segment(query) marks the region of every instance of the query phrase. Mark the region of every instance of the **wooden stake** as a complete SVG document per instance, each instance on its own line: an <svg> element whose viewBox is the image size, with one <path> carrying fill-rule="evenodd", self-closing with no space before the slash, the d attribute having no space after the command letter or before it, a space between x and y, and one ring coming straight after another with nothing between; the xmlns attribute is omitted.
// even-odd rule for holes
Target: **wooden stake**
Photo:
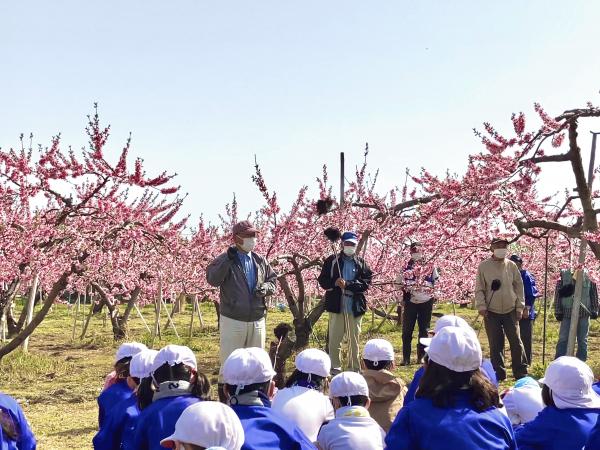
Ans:
<svg viewBox="0 0 600 450"><path fill-rule="evenodd" d="M28 299L26 306L27 310L27 315L26 322L25 326L29 325L33 317L34 304L39 282L39 277L37 273L36 273L33 280ZM24 341L22 345L23 352L26 353L28 352L29 335Z"/></svg>

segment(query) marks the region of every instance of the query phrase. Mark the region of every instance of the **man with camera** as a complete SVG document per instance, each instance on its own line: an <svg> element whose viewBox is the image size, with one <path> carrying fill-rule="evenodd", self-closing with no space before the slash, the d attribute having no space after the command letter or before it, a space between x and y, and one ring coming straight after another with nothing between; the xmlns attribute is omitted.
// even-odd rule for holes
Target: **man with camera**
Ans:
<svg viewBox="0 0 600 450"><path fill-rule="evenodd" d="M518 268L514 262L507 259L507 250L509 242L502 238L494 238L491 243L492 256L481 262L478 268L475 291L475 306L484 319L484 323L490 347L490 358L499 382L506 378L506 370L504 362L504 347L505 335L509 342L511 354L513 375L516 380L527 375L528 366L523 345L519 331L519 321L522 317L525 307L523 282Z"/></svg>

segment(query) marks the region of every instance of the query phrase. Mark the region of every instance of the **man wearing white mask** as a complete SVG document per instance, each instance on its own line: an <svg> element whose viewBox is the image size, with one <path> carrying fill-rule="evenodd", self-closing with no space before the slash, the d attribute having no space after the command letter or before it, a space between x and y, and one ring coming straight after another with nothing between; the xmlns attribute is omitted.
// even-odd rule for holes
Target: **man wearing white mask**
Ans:
<svg viewBox="0 0 600 450"><path fill-rule="evenodd" d="M499 382L506 378L506 369L504 363L504 343L505 335L509 342L511 354L513 376L517 379L526 376L528 368L524 349L519 332L519 321L522 317L525 310L524 289L521 274L516 264L506 258L507 254L508 240L501 238L494 238L491 243L490 249L493 253L492 257L481 262L478 269L475 291L475 307L483 317L490 348L490 358Z"/></svg>
<svg viewBox="0 0 600 450"><path fill-rule="evenodd" d="M226 252L220 255L208 265L206 276L209 284L220 288L220 351L219 398L224 402L222 370L224 362L231 353L237 348L257 347L264 348L266 335L265 324L266 306L264 298L275 293L277 275L265 259L253 252L258 232L248 220L234 224L232 231L232 238L234 245L229 247Z"/></svg>

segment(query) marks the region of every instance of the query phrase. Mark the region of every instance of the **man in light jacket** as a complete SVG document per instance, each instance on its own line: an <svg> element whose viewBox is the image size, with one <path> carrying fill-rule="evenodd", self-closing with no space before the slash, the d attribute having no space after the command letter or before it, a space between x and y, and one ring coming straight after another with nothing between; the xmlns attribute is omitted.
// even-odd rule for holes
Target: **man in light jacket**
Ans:
<svg viewBox="0 0 600 450"><path fill-rule="evenodd" d="M257 347L264 348L266 336L265 321L266 309L265 298L275 292L277 275L266 260L252 251L256 244L257 231L249 221L243 221L234 225L232 231L233 246L213 260L207 268L207 280L210 285L220 288L220 353L219 398L224 402L222 370L224 362L233 351L238 348Z"/></svg>
<svg viewBox="0 0 600 450"><path fill-rule="evenodd" d="M509 342L511 354L513 375L515 379L519 379L527 375L528 367L524 349L519 330L519 321L522 317L525 310L524 291L522 278L519 270L515 263L506 258L508 243L507 239L497 238L492 241L490 249L493 253L492 257L481 262L478 269L475 291L475 307L483 317L490 348L490 358L499 382L506 378L506 369L504 363L504 343L505 335Z"/></svg>

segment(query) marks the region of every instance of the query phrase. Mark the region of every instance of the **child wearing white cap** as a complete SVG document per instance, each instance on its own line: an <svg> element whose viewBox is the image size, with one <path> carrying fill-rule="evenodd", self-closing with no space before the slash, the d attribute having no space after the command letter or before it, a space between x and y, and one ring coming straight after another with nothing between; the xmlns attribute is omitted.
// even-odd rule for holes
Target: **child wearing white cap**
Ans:
<svg viewBox="0 0 600 450"><path fill-rule="evenodd" d="M198 450L210 448L217 448L227 450L240 450L244 442L244 430L238 417L230 407L221 403L207 401L194 404L186 408L177 421L174 433L161 441L163 447L179 450Z"/></svg>
<svg viewBox="0 0 600 450"><path fill-rule="evenodd" d="M385 440L388 449L454 449L458 450L503 449L516 449L514 434L509 418L499 410L500 402L498 391L481 372L482 351L476 335L471 329L449 326L443 328L433 337L427 350L428 358L415 400L401 409Z"/></svg>
<svg viewBox="0 0 600 450"><path fill-rule="evenodd" d="M388 341L384 339L371 339L365 345L363 352L363 362L366 369L362 373L368 385L371 404L369 410L371 417L387 432L400 409L403 405L404 396L407 390L404 382L389 370L394 368L394 350L392 344Z"/></svg>
<svg viewBox="0 0 600 450"><path fill-rule="evenodd" d="M330 394L335 410L335 418L323 426L318 435L317 443L321 450L345 450L349 449L372 450L379 450L384 448L384 442L385 432L370 415L368 411L370 404L368 385L363 376L354 372L343 372L333 378L330 385Z"/></svg>
<svg viewBox="0 0 600 450"><path fill-rule="evenodd" d="M297 355L295 361L296 369L287 380L285 388L278 391L275 396L272 403L272 409L296 424L312 442L316 441L319 430L324 423L334 418L334 411L330 400L323 393L331 367L330 357L320 349L305 349Z"/></svg>
<svg viewBox="0 0 600 450"><path fill-rule="evenodd" d="M514 426L522 425L534 419L545 406L543 402L542 393L542 388L536 380L528 376L517 380L514 386L507 390L502 396L502 400L507 412L509 418Z"/></svg>
<svg viewBox="0 0 600 450"><path fill-rule="evenodd" d="M242 450L315 449L314 445L296 425L283 416L272 410L271 403L275 387L273 380L275 372L268 354L264 349L255 347L235 349L226 360L222 371L224 383L223 391L228 400L231 407L240 419L245 435L245 441Z"/></svg>
<svg viewBox="0 0 600 450"><path fill-rule="evenodd" d="M542 397L546 407L539 413L535 419L516 430L517 443L520 449L535 449L542 448L546 450L581 449L587 442L592 430L600 416L600 396L593 390L592 386L594 379L591 369L582 361L574 357L564 356L553 361L546 370L545 377L539 381L543 384L542 391Z"/></svg>
<svg viewBox="0 0 600 450"><path fill-rule="evenodd" d="M186 346L168 345L159 351L154 360L151 369L152 386L141 384L139 391L139 399L142 410L137 420L133 437L130 441L126 441L124 446L125 450L162 450L160 442L175 431L175 423L182 413L187 407L200 401L208 399L210 384L205 375L197 370L196 358L192 350Z"/></svg>
<svg viewBox="0 0 600 450"><path fill-rule="evenodd" d="M129 375L129 366L131 359L134 355L148 348L143 344L134 342L122 343L116 353L114 367L114 375L111 382L101 393L98 397L99 414L98 418L100 431L102 429L108 415L113 407L118 403L133 396L133 389L127 384L127 379Z"/></svg>

